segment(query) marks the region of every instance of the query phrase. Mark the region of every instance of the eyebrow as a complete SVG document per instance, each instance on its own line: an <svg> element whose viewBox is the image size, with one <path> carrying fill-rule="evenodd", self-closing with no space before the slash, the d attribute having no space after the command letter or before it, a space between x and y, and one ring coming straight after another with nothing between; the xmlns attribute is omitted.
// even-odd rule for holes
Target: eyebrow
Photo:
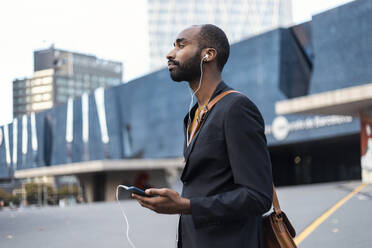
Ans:
<svg viewBox="0 0 372 248"><path fill-rule="evenodd" d="M187 41L187 39L185 38L180 38L176 39L177 40L173 43L174 47L175 45L180 43L183 42Z"/></svg>

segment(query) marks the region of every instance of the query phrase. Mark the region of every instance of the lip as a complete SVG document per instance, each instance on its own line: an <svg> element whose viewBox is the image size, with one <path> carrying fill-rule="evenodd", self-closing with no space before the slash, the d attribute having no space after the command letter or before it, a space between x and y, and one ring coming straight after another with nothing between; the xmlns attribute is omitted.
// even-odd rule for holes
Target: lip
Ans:
<svg viewBox="0 0 372 248"><path fill-rule="evenodd" d="M177 66L173 64L168 64L168 70L171 70L175 68Z"/></svg>

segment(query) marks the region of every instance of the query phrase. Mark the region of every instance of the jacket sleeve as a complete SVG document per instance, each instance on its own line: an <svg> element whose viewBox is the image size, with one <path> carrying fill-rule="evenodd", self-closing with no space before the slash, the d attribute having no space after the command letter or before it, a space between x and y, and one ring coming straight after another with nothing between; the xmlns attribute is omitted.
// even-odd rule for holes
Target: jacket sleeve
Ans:
<svg viewBox="0 0 372 248"><path fill-rule="evenodd" d="M236 99L231 105L226 112L224 120L224 128L226 143L227 153L235 183L238 187L234 190L207 197L198 197L190 199L192 216L196 228L203 226L210 223L221 223L250 216L259 216L268 211L271 207L273 190L271 164L264 133L264 123L260 113L256 107L248 98L241 96Z"/></svg>

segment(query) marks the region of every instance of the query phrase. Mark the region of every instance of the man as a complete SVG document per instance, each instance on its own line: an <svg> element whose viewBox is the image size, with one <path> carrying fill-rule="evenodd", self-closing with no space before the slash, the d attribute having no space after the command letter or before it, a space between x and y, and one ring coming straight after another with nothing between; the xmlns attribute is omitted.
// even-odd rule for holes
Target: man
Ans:
<svg viewBox="0 0 372 248"><path fill-rule="evenodd" d="M133 195L141 205L158 213L169 214L180 214L178 247L189 248L199 247L206 248L224 248L263 247L261 225L262 215L270 209L272 201L272 183L271 164L264 134L264 123L260 113L254 104L244 95L237 93L230 93L217 102L204 119L199 131L192 137L191 130L198 123L198 113L211 101L221 93L231 89L221 80L221 72L228 59L230 47L224 32L215 25L193 26L181 32L175 42L173 50L167 55L169 71L172 79L177 82L186 81L194 92L198 102L186 116L184 121L185 141L184 154L186 163L181 178L183 185L182 196L170 189L147 189L146 194L158 197L144 197Z"/></svg>

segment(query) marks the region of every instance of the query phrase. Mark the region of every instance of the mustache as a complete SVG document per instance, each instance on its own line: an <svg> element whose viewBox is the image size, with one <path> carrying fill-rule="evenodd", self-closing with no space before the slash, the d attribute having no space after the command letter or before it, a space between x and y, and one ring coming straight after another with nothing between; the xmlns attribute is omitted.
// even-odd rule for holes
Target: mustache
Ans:
<svg viewBox="0 0 372 248"><path fill-rule="evenodd" d="M172 65L171 64L175 65L179 65L180 63L178 61L171 59L168 60L168 65Z"/></svg>

